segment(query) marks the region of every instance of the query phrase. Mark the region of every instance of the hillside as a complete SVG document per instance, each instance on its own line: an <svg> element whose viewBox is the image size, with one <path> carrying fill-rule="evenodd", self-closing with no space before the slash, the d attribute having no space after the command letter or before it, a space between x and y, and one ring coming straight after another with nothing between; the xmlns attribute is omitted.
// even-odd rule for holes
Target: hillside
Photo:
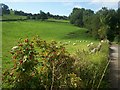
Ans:
<svg viewBox="0 0 120 90"><path fill-rule="evenodd" d="M50 22L42 21L44 22L38 21L33 21L35 20L31 21L33 20L29 21L24 21L16 22L18 21L12 22L3 22L3 28L2 33L3 39L2 37L3 44L2 42L3 48L3 60L5 60L5 61L10 63L9 60L11 56L10 56L9 52L13 46L15 46L17 42L19 39L20 38L32 38L37 35L38 35L42 38L41 39L49 41L54 40L59 42L62 41L63 43L66 42L70 41L72 43L66 46L70 53L71 51L72 53L74 52L78 49L79 49L86 47L88 43L90 43L90 41L94 41L95 42L92 38L87 36L86 38L86 29L84 28L80 28L72 25L68 23L64 23ZM73 47L73 43L76 43L77 45ZM76 42L76 40L80 41L80 40L83 42L79 43L81 42ZM85 40L88 41L88 42L85 42ZM4 64L4 61L3 62Z"/></svg>

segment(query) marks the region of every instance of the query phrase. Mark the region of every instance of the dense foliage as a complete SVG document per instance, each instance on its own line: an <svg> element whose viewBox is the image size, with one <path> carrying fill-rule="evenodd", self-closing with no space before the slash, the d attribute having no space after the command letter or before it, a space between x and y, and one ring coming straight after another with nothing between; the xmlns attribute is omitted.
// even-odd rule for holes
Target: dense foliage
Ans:
<svg viewBox="0 0 120 90"><path fill-rule="evenodd" d="M13 68L9 69L6 69L5 73L4 71L3 74L3 88L22 88L26 89L30 88L48 89L54 90L55 89L62 89L66 88L67 89L74 88L80 89L84 88L88 88L92 89L101 87L102 89L107 84L103 83L104 81L102 78L102 82L100 81L102 76L107 74L103 73L105 67L107 62L107 58L105 54L105 56L100 56L103 58L99 58L99 62L97 63L93 62L91 56L96 57L96 55L99 56L103 53L108 54L108 50L106 47L107 44L106 43L102 43L104 44L100 51L96 51L98 52L92 54L87 51L77 51L77 54L74 56L72 56L68 53L63 45L58 45L57 42L53 41L49 43L45 42L47 41L41 40L37 35L31 42L29 39L21 40L19 41L17 46L13 47L11 51L12 57L12 62L14 63Z"/></svg>
<svg viewBox="0 0 120 90"><path fill-rule="evenodd" d="M81 9L79 8L74 8L71 14L70 15L70 20L71 24L73 24L80 27L84 27L88 28L88 32L89 34L97 39L106 39L106 38L111 41L114 41L116 38L117 42L120 42L120 33L119 35L120 30L119 27L120 27L119 23L120 19L119 16L119 12L120 10L108 9L105 7L104 7L95 13L94 12L94 11L82 8Z"/></svg>
<svg viewBox="0 0 120 90"><path fill-rule="evenodd" d="M19 42L18 48L11 52L13 55L13 59L14 67L8 71L8 70L4 73L3 78L4 83L10 87L10 86L13 88L44 88L49 89L66 88L71 88L75 87L75 88L79 86L80 89L80 85L79 84L81 79L74 74L73 71L73 66L75 59L72 57L70 55L65 49L65 47L61 46L57 46L55 41L50 42L52 43L47 43L47 42L42 40L37 37L32 42L27 39L26 38L24 42ZM38 51L38 52L35 51L35 47Z"/></svg>
<svg viewBox="0 0 120 90"><path fill-rule="evenodd" d="M0 4L0 15L5 14L10 14L10 11L8 6L4 4ZM1 11L2 11L2 12L1 13Z"/></svg>
<svg viewBox="0 0 120 90"><path fill-rule="evenodd" d="M71 14L70 15L70 22L75 25L81 27L85 26L86 22L87 22L87 18L95 13L93 12L95 11L89 10L91 9L86 10L83 8L79 9L81 8L74 8Z"/></svg>

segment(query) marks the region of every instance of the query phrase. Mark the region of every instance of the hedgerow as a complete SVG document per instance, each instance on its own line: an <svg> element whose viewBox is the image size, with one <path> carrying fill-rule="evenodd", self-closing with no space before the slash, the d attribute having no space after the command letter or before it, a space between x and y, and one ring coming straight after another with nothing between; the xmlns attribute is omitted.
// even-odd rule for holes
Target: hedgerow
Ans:
<svg viewBox="0 0 120 90"><path fill-rule="evenodd" d="M103 46L100 51L94 54L93 52L92 54L88 51L79 51L75 54L77 55L72 55L69 53L67 51L65 47L65 46L57 44L57 42L56 41L52 41L49 43L39 38L39 36L37 36L32 40L28 39L22 40L19 41L16 49L11 51L12 57L12 62L14 63L13 68L7 70L3 72L3 88L7 88L5 87L18 89L22 88L26 89L30 88L43 89L48 89L52 90L56 89L80 89L87 88L92 89L100 87L102 87L101 80L103 80L104 73L107 62L105 56L101 57L101 52L107 54L108 49L104 50L101 50L105 48ZM97 54L98 58L100 56L100 62L96 63L97 62L92 62L92 56L95 56L95 58Z"/></svg>
<svg viewBox="0 0 120 90"><path fill-rule="evenodd" d="M74 57L73 57L66 51L65 47L61 45L59 46L56 45L58 44L54 41L50 42L52 43L47 43L46 41L42 40L38 37L35 37L34 40L30 41L29 39L25 39L24 41L21 40L17 46L19 47L13 52L12 53L12 60L14 64L13 68L4 72L3 77L3 84L5 84L5 83L12 88L25 88L23 89L31 88L35 88L51 89L66 88L76 88L81 86L81 79L78 77L76 75L73 71L73 65L75 61Z"/></svg>

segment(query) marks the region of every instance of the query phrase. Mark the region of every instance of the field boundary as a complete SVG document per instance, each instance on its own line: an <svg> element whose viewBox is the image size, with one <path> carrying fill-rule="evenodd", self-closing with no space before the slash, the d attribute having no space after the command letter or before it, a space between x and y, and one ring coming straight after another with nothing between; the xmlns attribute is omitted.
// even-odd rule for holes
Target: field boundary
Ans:
<svg viewBox="0 0 120 90"><path fill-rule="evenodd" d="M0 20L0 22L7 21L24 21L29 19L8 19L6 20Z"/></svg>

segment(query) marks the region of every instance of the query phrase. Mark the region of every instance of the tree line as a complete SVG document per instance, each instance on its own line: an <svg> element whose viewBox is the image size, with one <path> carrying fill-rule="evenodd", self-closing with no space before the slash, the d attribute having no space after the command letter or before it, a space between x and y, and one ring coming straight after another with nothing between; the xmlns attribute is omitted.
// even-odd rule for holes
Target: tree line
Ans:
<svg viewBox="0 0 120 90"><path fill-rule="evenodd" d="M106 8L108 7L102 7L102 9L101 9L95 13L95 12L89 9L79 8L73 8L73 10L69 17L70 19L70 23L77 26L82 27L84 27L88 29L87 33L93 37L97 39L109 39L107 40L112 41L117 40L115 41L120 42L120 16L119 18L120 14L120 8L116 9L118 10L110 9Z"/></svg>
<svg viewBox="0 0 120 90"><path fill-rule="evenodd" d="M1 15L2 15L6 14L4 15L8 14L9 15L11 10L12 11L14 12L14 15L19 15L28 17L27 18L27 19L31 19L40 20L38 19L42 20L49 19L47 18L60 19L66 20L69 18L67 16L63 16L50 14L50 12L48 12L46 13L41 10L40 11L38 14L26 13L24 11L20 11L9 9L10 8L6 5L2 3L1 5L0 3L0 11L2 11L0 14Z"/></svg>

